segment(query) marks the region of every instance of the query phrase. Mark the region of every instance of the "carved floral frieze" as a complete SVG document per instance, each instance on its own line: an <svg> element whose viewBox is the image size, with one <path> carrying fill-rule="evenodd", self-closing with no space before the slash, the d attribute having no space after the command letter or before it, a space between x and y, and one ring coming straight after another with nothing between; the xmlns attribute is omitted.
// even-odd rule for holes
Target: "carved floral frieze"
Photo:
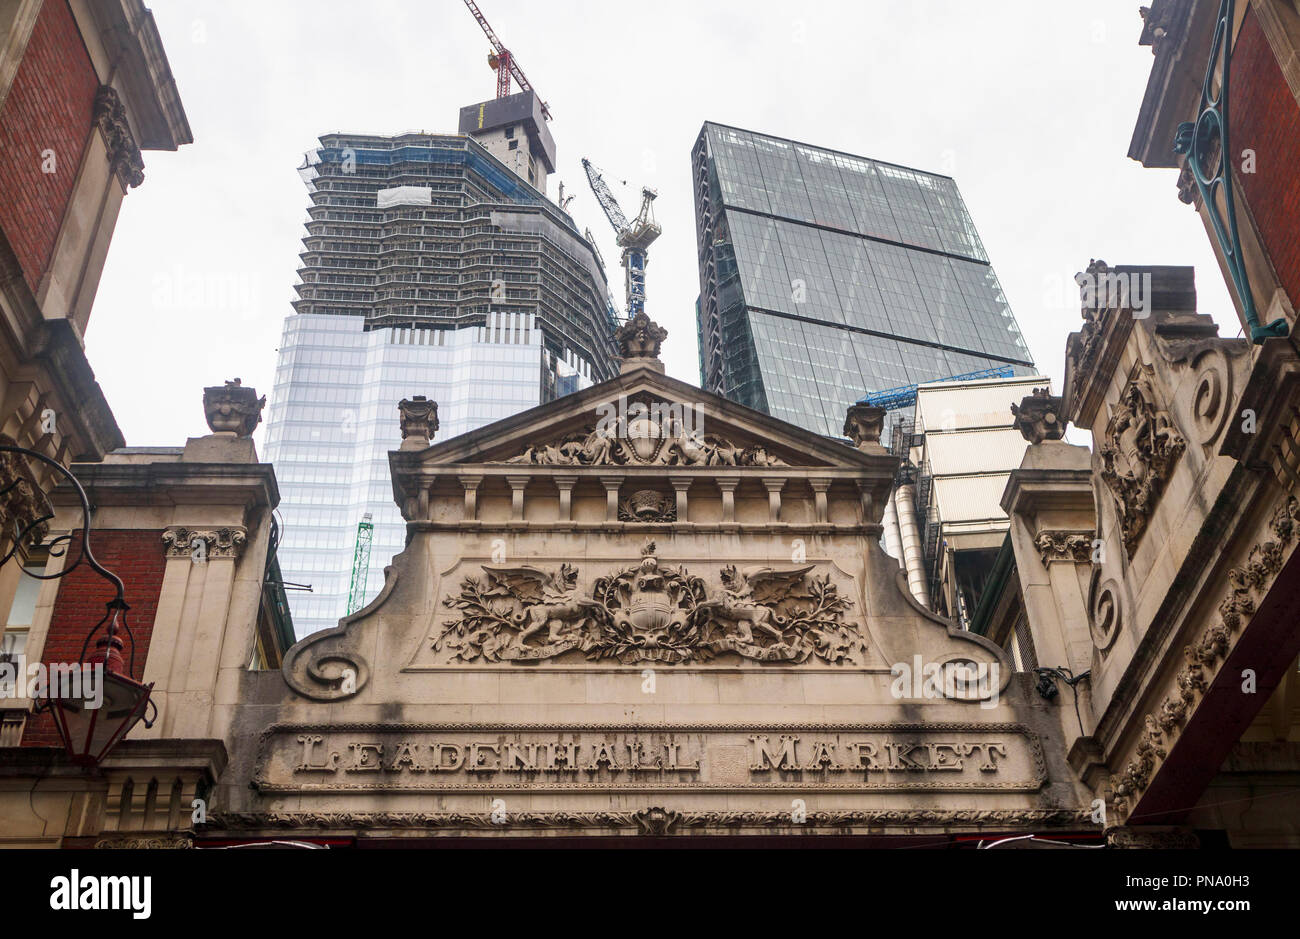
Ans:
<svg viewBox="0 0 1300 939"><path fill-rule="evenodd" d="M568 563L550 572L531 567L482 566L484 577L465 577L457 593L445 597L442 604L460 615L444 622L432 646L450 662L532 661L553 658L575 650L594 660L613 658L623 663L646 661L675 663L707 661L726 652L758 661L801 663L813 658L832 664L860 662L866 645L857 626L843 619L852 602L839 594L828 575L810 576L816 565L784 570L763 566L721 568L716 582L659 561L653 541L644 548L641 563L595 578L589 591L578 590L579 570Z"/></svg>
<svg viewBox="0 0 1300 939"><path fill-rule="evenodd" d="M1218 620L1204 631L1198 641L1184 647L1185 664L1175 679L1176 690L1168 694L1157 709L1144 718L1144 730L1132 758L1120 773L1110 776L1111 801L1120 813L1129 810L1150 783L1160 765L1208 688L1221 662L1226 659L1234 640L1257 609L1256 598L1266 596L1295 541L1300 520L1300 506L1295 497L1289 497L1274 510L1269 526L1274 538L1252 546L1244 565L1230 569L1228 574L1229 592L1220 604Z"/></svg>
<svg viewBox="0 0 1300 939"><path fill-rule="evenodd" d="M460 829L498 831L504 827L520 830L557 829L631 829L646 835L669 834L685 830L732 829L826 828L831 829L937 827L941 828L1088 827L1091 822L1089 810L1063 809L961 809L911 808L858 811L807 812L796 826L789 811L680 811L654 806L635 811L549 812L513 812L503 817L489 813L319 812L222 813L210 815L204 830L373 830L377 829L430 830Z"/></svg>

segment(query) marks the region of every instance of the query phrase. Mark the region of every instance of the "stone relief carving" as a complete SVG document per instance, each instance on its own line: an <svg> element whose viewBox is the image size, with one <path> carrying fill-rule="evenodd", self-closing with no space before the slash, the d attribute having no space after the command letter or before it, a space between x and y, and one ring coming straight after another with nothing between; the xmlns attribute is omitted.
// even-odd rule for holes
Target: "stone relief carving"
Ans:
<svg viewBox="0 0 1300 939"><path fill-rule="evenodd" d="M213 434L228 434L243 438L250 437L261 420L261 413L266 403L266 396L257 397L255 389L242 386L240 378L236 378L221 385L204 388L203 399L206 421Z"/></svg>
<svg viewBox="0 0 1300 939"><path fill-rule="evenodd" d="M1068 561L1076 563L1090 563L1092 559L1093 543L1095 533L1090 531L1041 531L1034 539L1044 565L1057 561Z"/></svg>
<svg viewBox="0 0 1300 939"><path fill-rule="evenodd" d="M198 530L180 526L169 526L162 534L166 557L192 557L201 548L203 558L237 558L247 540L246 528L238 527L228 527Z"/></svg>
<svg viewBox="0 0 1300 939"><path fill-rule="evenodd" d="M23 547L33 547L41 544L48 533L48 520L53 517L54 512L33 474L27 461L22 455L11 452L0 453L0 543L6 551ZM13 445L12 438L0 437L4 443Z"/></svg>
<svg viewBox="0 0 1300 939"><path fill-rule="evenodd" d="M1175 464L1185 448L1185 440L1174 428L1167 412L1158 406L1149 367L1142 367L1125 389L1115 406L1099 449L1102 464L1101 477L1111 491L1118 509L1124 544L1131 556L1143 533Z"/></svg>
<svg viewBox="0 0 1300 939"><path fill-rule="evenodd" d="M618 509L618 517L620 521L631 522L672 522L677 520L676 499L652 490L641 490L634 493L627 499L620 501Z"/></svg>
<svg viewBox="0 0 1300 939"><path fill-rule="evenodd" d="M96 92L93 107L93 121L104 135L109 163L112 170L119 178L124 186L137 187L144 181L144 165L141 153L130 129L126 111L115 89L107 85L101 85Z"/></svg>
<svg viewBox="0 0 1300 939"><path fill-rule="evenodd" d="M1103 583L1096 593L1090 616L1090 631L1094 645L1101 651L1107 650L1113 643L1122 623L1121 589L1119 583L1112 579Z"/></svg>
<svg viewBox="0 0 1300 939"><path fill-rule="evenodd" d="M587 596L578 592L578 569L564 563L554 574L531 567L482 566L485 578L465 577L458 593L444 597L443 606L459 611L459 617L446 621L432 646L451 662L493 662L550 659L575 649L591 660L613 658L625 664L643 661L673 663L707 661L725 652L760 661L802 663L814 657L830 664L861 662L866 645L857 628L842 619L852 602L840 595L828 576L809 576L815 565L788 570L765 567L723 567L715 585L681 567L662 566L650 541L639 564L596 578Z"/></svg>
<svg viewBox="0 0 1300 939"><path fill-rule="evenodd" d="M503 462L539 465L619 465L783 466L787 464L760 445L741 447L714 435L679 432L675 434L662 433L659 425L646 422L648 426L640 427L634 422L627 437L617 436L612 429L598 427L587 435L573 435L552 443L528 447L524 452Z"/></svg>

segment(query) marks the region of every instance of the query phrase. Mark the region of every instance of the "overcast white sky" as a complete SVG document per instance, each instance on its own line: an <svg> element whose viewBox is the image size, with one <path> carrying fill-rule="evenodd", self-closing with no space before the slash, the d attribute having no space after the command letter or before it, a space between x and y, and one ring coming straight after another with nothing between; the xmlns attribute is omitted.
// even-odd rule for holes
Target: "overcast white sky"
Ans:
<svg viewBox="0 0 1300 939"><path fill-rule="evenodd" d="M1041 372L1061 381L1065 337L1080 324L1077 289L1069 279L1095 256L1114 264L1187 264L1196 266L1200 306L1233 335L1237 324L1205 234L1193 210L1176 199L1174 171L1145 170L1125 156L1153 56L1139 45L1138 0L988 0L806 0L802 3L718 0L545 0L481 0L481 9L551 108L560 164L549 193L564 179L578 225L592 228L610 265L619 254L579 164L583 155L629 185L614 190L631 215L642 183L659 188L656 214L665 231L650 253L647 311L671 332L663 351L670 374L698 382L693 310L698 288L689 153L703 121L712 120L954 176ZM179 444L205 432L200 389L234 376L269 394L283 319L290 312L308 196L295 169L324 132L455 132L459 107L494 96L487 41L461 0L153 0L152 6L196 141L175 153L146 153L146 180L124 203L88 330L87 352L130 446ZM622 296L622 273L615 265L608 272L616 297Z"/></svg>

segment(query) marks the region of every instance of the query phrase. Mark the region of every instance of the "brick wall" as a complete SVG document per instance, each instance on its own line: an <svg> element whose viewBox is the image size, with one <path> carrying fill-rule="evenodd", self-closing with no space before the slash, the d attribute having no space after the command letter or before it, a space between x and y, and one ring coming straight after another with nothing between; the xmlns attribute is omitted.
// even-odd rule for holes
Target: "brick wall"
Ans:
<svg viewBox="0 0 1300 939"><path fill-rule="evenodd" d="M155 530L97 530L92 532L92 544L97 561L124 581L128 610L127 621L135 638L134 678L139 681L143 674L163 579L165 559L160 532ZM84 563L61 581L42 658L45 663L78 661L87 633L104 615L105 605L114 592L110 584ZM23 746L59 746L60 742L51 715L42 713L29 720L22 741ZM70 558L78 557L80 534L76 534L70 549ZM123 657L129 660L130 644L126 644Z"/></svg>
<svg viewBox="0 0 1300 939"><path fill-rule="evenodd" d="M1248 9L1232 54L1229 137L1233 152L1233 165L1266 248L1283 287L1294 306L1300 309L1300 107L1291 93L1252 8ZM1256 162L1255 173L1242 173L1242 150L1255 150Z"/></svg>
<svg viewBox="0 0 1300 939"><path fill-rule="evenodd" d="M0 225L22 268L26 282L34 293L49 263L91 129L94 96L99 83L66 0L45 0L0 115ZM56 161L54 174L42 172L42 152L53 149Z"/></svg>

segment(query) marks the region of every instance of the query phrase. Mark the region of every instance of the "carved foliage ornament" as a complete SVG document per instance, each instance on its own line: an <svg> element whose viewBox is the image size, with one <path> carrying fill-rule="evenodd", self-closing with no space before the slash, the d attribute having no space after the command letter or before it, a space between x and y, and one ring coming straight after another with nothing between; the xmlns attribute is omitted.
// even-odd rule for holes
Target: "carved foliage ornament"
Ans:
<svg viewBox="0 0 1300 939"><path fill-rule="evenodd" d="M620 502L618 509L619 521L648 523L653 522L672 522L677 520L676 502L674 498L666 496L653 490L641 490L634 493L628 498Z"/></svg>
<svg viewBox="0 0 1300 939"><path fill-rule="evenodd" d="M1034 541L1044 565L1057 561L1070 561L1076 563L1089 563L1092 559L1094 532L1088 531L1042 531L1036 536Z"/></svg>
<svg viewBox="0 0 1300 939"><path fill-rule="evenodd" d="M1054 826L1089 827L1091 810L1059 809L888 809L857 811L808 812L800 824L793 824L791 811L680 811L650 806L640 811L548 812L511 812L503 818L492 813L321 812L219 813L210 814L203 830L306 830L438 829L499 831L505 828L525 830L550 829L633 829L643 834L668 834L689 829L871 828L932 826L943 827L991 827L1026 826L1032 828Z"/></svg>
<svg viewBox="0 0 1300 939"><path fill-rule="evenodd" d="M460 612L458 617L447 621L432 646L453 661L475 662L526 661L553 658L575 649L591 660L613 658L623 663L658 661L668 664L709 660L724 652L759 661L800 663L816 657L830 664L861 661L865 645L857 628L842 619L852 601L840 596L828 576L809 577L813 565L784 571L768 567L722 568L717 586L681 567L661 565L652 542L645 547L641 563L595 579L590 591L577 590L578 570L566 563L553 573L530 567L509 568L483 565L484 578L465 577L458 594L446 596L442 605Z"/></svg>
<svg viewBox="0 0 1300 939"><path fill-rule="evenodd" d="M781 828L791 827L791 812L700 811L679 812L654 807L637 812L551 812L509 813L504 825L520 829L575 829L634 828L646 834L655 832L661 820L671 822L662 828L668 832L692 829ZM489 814L455 813L340 812L334 813L226 813L210 815L205 830L292 830L401 828L406 829L462 829L501 830L501 820ZM1090 821L1090 812L1060 809L998 809L994 810L888 809L871 811L809 812L798 828L824 828L912 826L1087 826Z"/></svg>
<svg viewBox="0 0 1300 939"><path fill-rule="evenodd" d="M1126 388L1114 408L1099 450L1102 463L1101 477L1111 491L1116 503L1126 550L1131 556L1144 531L1175 464L1185 448L1185 440L1174 428L1167 412L1158 406L1150 371L1144 366Z"/></svg>
<svg viewBox="0 0 1300 939"><path fill-rule="evenodd" d="M144 181L144 165L141 153L131 132L125 108L116 92L111 86L101 85L96 93L93 108L93 121L104 136L110 167L119 178L124 186L137 187Z"/></svg>
<svg viewBox="0 0 1300 939"><path fill-rule="evenodd" d="M241 527L225 527L213 529L194 529L178 526L166 528L162 535L166 557L217 558L236 558L248 540L246 530Z"/></svg>

